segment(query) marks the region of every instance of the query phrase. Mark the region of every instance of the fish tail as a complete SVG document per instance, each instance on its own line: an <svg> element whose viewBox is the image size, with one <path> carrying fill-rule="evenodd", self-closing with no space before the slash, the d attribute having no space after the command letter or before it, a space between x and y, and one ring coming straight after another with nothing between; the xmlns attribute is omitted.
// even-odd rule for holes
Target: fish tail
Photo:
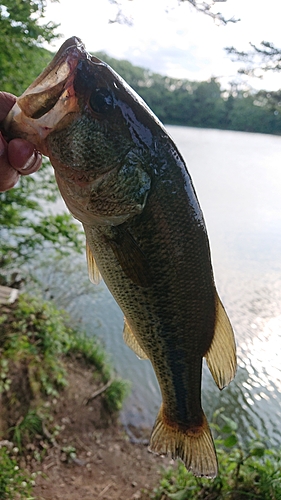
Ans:
<svg viewBox="0 0 281 500"><path fill-rule="evenodd" d="M163 407L162 405L153 428L150 443L149 450L160 455L166 455L170 452L173 459L181 459L184 463L187 469L191 471L195 476L211 478L217 477L218 467L216 453L210 429L204 412L202 426L191 429L183 430L177 426L167 423L163 417Z"/></svg>

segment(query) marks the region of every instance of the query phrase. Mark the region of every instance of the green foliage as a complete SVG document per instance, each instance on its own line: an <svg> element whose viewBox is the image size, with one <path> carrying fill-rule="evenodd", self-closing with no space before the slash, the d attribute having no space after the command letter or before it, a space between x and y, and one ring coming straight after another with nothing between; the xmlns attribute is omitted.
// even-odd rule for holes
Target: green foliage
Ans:
<svg viewBox="0 0 281 500"><path fill-rule="evenodd" d="M9 441L2 441L2 446L5 442L12 446L15 454L23 454L28 443L41 443L47 436L48 442L53 442L58 431L58 425L50 432L47 427L54 420L50 410L53 397L60 398L59 390L66 385L67 358L83 360L82 367L86 363L90 365L102 381L106 383L110 381L110 387L102 394L109 412L119 411L129 386L121 380L114 380L105 353L96 339L78 333L69 326L71 320L67 314L57 309L53 303L43 301L28 295L21 295L15 304L0 309L1 334L0 339L0 388L2 408L6 410L1 413L1 428L9 427L6 432L14 444ZM0 448L0 499L32 499L31 488L34 483L19 467L15 456L12 456L8 448ZM76 455L76 449L67 445L61 449L67 462L73 460ZM40 462L44 453L35 447L34 458Z"/></svg>
<svg viewBox="0 0 281 500"><path fill-rule="evenodd" d="M90 364L94 365L97 369L102 377L103 381L106 382L110 379L111 375L111 369L108 363L106 352L104 350L97 340L82 333L73 336L72 343L69 353L81 357Z"/></svg>
<svg viewBox="0 0 281 500"><path fill-rule="evenodd" d="M224 416L221 410L214 415L214 419L220 422L213 425L214 431L218 435L215 441L219 465L219 475L213 480L197 478L188 472L182 463L178 463L176 468L170 468L163 472L159 485L151 496L152 500L225 500L279 500L281 496L281 461L280 450L268 449L266 444L258 437L243 446L237 434L237 424L232 420Z"/></svg>
<svg viewBox="0 0 281 500"><path fill-rule="evenodd" d="M73 343L69 353L83 358L87 362L93 365L97 368L98 373L104 383L108 382L112 379L109 386L103 394L103 400L109 412L113 414L119 412L122 408L124 401L129 394L130 386L128 381L117 378L112 378L112 369L108 362L106 353L96 340L85 335L79 334L73 338Z"/></svg>
<svg viewBox="0 0 281 500"><path fill-rule="evenodd" d="M101 52L95 54L108 64L128 82L131 86L146 102L163 123L200 127L236 130L277 134L281 134L281 114L280 93L268 92L246 92L233 87L227 94L221 87L216 78L212 78L208 81L198 82L191 82L187 80L180 80L156 74L146 69L134 66L127 61L114 59Z"/></svg>
<svg viewBox="0 0 281 500"><path fill-rule="evenodd" d="M9 276L25 264L33 261L44 249L49 251L53 249L60 254L80 250L80 238L81 232L71 216L65 213L54 215L49 207L49 202L55 202L60 196L54 180L53 171L46 159L43 167L35 176L22 177L16 188L4 193L0 193L0 283L14 285ZM45 42L49 42L58 36L55 33L56 25L50 22L45 25L43 21L46 6L46 0L1 0L0 8L0 89L20 95L50 61L53 55L41 46Z"/></svg>
<svg viewBox="0 0 281 500"><path fill-rule="evenodd" d="M9 363L7 359L5 358L1 358L0 361L0 394L1 394L6 391L6 392L9 390L11 382L11 380L9 377Z"/></svg>
<svg viewBox="0 0 281 500"><path fill-rule="evenodd" d="M106 390L104 394L105 402L107 407L111 413L119 412L122 408L125 399L128 395L130 386L127 381L120 379L115 379Z"/></svg>
<svg viewBox="0 0 281 500"><path fill-rule="evenodd" d="M272 106L273 98L269 92L266 97L263 92L260 92L255 95L245 93L244 95L239 94L233 101L231 111L229 114L229 128L235 130L242 130L251 132L270 133L281 133L281 110L280 103L276 102L276 106Z"/></svg>
<svg viewBox="0 0 281 500"><path fill-rule="evenodd" d="M25 367L25 400L39 399L45 396L58 396L58 390L66 385L66 375L64 359L68 356L73 356L82 359L94 367L104 383L112 379L112 371L107 359L105 352L97 340L93 337L89 338L85 334L76 332L69 325L71 321L67 313L57 309L52 302L44 302L28 295L21 295L16 306L11 306L11 313L0 315L1 332L0 345L1 360L0 365L0 390L8 399L12 399L13 386L11 378L12 366ZM128 392L128 383L118 379L113 379L104 396L109 411L114 412L119 411ZM31 413L22 420L20 431L31 422L33 417L37 419L37 414ZM28 411L33 409L28 407Z"/></svg>
<svg viewBox="0 0 281 500"><path fill-rule="evenodd" d="M67 463L68 462L74 461L72 460L76 458L76 448L70 445L62 448L62 451L65 455Z"/></svg>
<svg viewBox="0 0 281 500"><path fill-rule="evenodd" d="M53 172L49 164L45 163L38 173L31 176L22 177L17 187L6 192L0 194L0 284L11 283L8 276L9 272L28 264L41 256L43 250L50 252L53 251L60 255L66 255L73 251L80 252L82 248L82 231L71 215L64 213L53 214L48 204L57 200L60 195L54 180Z"/></svg>
<svg viewBox="0 0 281 500"><path fill-rule="evenodd" d="M41 395L57 395L57 388L65 386L65 370L61 358L72 348L74 332L65 324L68 318L51 303L43 303L34 298L28 296L20 295L18 305L10 316L6 316L1 324L2 332L0 347L2 359L1 364L2 370L1 377L4 383L4 390L9 391L10 386L7 381L8 372L12 364L17 365L21 364L26 367L29 389L35 398Z"/></svg>
<svg viewBox="0 0 281 500"><path fill-rule="evenodd" d="M31 494L34 481L22 470L18 466L16 458L14 455L14 450L9 449L6 445L0 448L0 498L4 500L34 500L34 498Z"/></svg>
<svg viewBox="0 0 281 500"><path fill-rule="evenodd" d="M43 433L42 428L42 417L39 416L36 410L30 410L21 419L17 424L17 425L10 429L13 433L12 439L14 443L21 452L22 450L22 446L24 442L31 442L33 438L37 435L41 435L41 437Z"/></svg>
<svg viewBox="0 0 281 500"><path fill-rule="evenodd" d="M46 6L46 0L1 0L0 6L0 89L17 94L22 93L26 86L28 86L42 70L51 59L50 52L42 48L42 44L47 41L48 42L57 37L55 31L58 26L51 22L44 24L42 21Z"/></svg>

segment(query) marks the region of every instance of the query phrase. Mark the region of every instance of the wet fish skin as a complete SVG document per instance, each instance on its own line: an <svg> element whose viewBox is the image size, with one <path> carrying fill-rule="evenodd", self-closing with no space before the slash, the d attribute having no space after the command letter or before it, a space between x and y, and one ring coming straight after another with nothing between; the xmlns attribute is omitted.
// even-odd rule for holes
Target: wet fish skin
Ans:
<svg viewBox="0 0 281 500"><path fill-rule="evenodd" d="M236 368L235 345L231 326L215 289L207 234L202 213L189 175L181 155L160 122L123 80L106 65L87 53L79 40L73 37L63 45L51 64L17 101L6 122L6 134L10 137L23 137L30 140L49 157L54 167L59 189L70 211L84 226L87 243L87 258L91 279L96 282L102 276L125 315L124 339L139 357L150 358L160 386L163 401L152 432L150 450L160 454L172 453L173 458L180 458L195 475L213 477L217 474L217 460L209 427L201 406L201 384L202 360L204 356L219 388L227 385L234 376Z"/></svg>

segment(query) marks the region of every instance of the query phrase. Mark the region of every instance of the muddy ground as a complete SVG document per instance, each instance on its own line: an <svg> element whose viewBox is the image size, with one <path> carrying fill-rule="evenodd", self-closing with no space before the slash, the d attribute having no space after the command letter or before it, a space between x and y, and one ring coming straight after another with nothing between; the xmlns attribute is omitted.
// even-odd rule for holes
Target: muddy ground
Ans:
<svg viewBox="0 0 281 500"><path fill-rule="evenodd" d="M91 400L91 396L98 388L93 383L92 371L74 360L67 367L69 375L68 386L58 400L53 402L55 406L52 428L59 425L59 431L55 439L51 438L42 440L40 453L43 457L41 464L33 458L34 452L33 445L30 443L30 453L25 459L23 466L27 466L31 472L42 471L35 481L34 496L38 500L131 500L135 499L148 500L153 489L158 483L162 467L171 463L167 458L163 459L148 452L147 447L150 429L145 430L131 429L142 443L132 443L117 419L110 416L104 407L102 394Z"/></svg>

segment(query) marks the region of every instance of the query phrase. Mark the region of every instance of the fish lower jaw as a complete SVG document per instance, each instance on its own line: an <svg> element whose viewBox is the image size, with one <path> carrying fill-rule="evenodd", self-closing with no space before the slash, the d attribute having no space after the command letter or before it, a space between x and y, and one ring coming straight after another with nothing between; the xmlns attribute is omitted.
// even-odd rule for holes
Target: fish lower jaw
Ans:
<svg viewBox="0 0 281 500"><path fill-rule="evenodd" d="M4 129L7 134L8 139L19 138L25 139L29 141L37 147L43 154L47 155L47 151L45 151L44 142L46 138L51 131L51 128L45 125L40 125L37 120L33 120L25 115L17 103L16 102L4 121Z"/></svg>

